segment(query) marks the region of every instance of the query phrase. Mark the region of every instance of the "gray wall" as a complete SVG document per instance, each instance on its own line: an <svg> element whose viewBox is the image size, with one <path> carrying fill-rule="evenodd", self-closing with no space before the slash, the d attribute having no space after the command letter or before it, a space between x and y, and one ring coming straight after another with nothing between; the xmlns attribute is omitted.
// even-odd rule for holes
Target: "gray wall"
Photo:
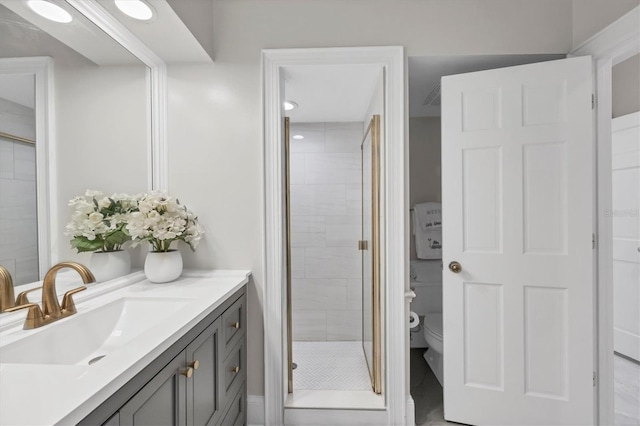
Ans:
<svg viewBox="0 0 640 426"><path fill-rule="evenodd" d="M419 117L409 119L409 133L410 193L410 206L419 203L433 201L441 203L441 117ZM410 254L412 260L416 259L415 244L412 230L410 245Z"/></svg>
<svg viewBox="0 0 640 426"><path fill-rule="evenodd" d="M640 110L640 53L612 67L612 117L614 118L632 113Z"/></svg>

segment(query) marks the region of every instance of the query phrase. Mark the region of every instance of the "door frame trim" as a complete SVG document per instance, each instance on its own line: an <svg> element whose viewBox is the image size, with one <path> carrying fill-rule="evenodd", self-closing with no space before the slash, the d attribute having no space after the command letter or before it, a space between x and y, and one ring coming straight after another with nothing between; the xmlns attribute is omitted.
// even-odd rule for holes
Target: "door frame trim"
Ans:
<svg viewBox="0 0 640 426"><path fill-rule="evenodd" d="M408 413L406 408L412 406L407 384L408 370L408 334L407 330L408 304L404 294L408 289L408 203L407 184L408 145L405 135L405 60L403 46L382 47L283 49L267 49L262 51L262 78L264 143L262 152L264 180L264 251L263 266L265 273L263 296L264 315L265 425L284 425L284 407L286 392L286 309L284 285L286 278L284 219L284 158L281 123L284 116L282 104L284 93L281 71L285 66L343 64L352 65L369 64L383 66L386 74L384 132L385 144L383 156L381 188L384 193L382 208L386 218L382 228L383 251L386 255L382 278L386 319L384 326L384 390L386 405L384 416L388 424L406 424L408 419L413 419L413 413Z"/></svg>
<svg viewBox="0 0 640 426"><path fill-rule="evenodd" d="M596 401L594 405L599 425L614 424L613 328L613 288L610 284L613 279L613 269L612 218L605 213L612 209L612 88L612 67L640 52L640 29L638 25L640 18L640 6L638 6L570 52L568 57L592 55L593 59L595 88L596 172L594 187L596 194L595 221L594 227L597 231L596 244L596 291L596 317L594 318L596 334L595 360L597 358L597 391L593 393Z"/></svg>

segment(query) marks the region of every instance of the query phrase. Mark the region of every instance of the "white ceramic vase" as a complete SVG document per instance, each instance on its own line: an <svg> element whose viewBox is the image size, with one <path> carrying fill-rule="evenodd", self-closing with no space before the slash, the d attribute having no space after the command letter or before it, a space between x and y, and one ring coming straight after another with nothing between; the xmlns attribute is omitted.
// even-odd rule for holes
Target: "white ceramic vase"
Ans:
<svg viewBox="0 0 640 426"><path fill-rule="evenodd" d="M172 281L176 279L181 275L183 268L183 262L181 252L176 250L172 250L167 252L149 252L146 257L145 261L144 270L146 276L149 281L153 283L164 283Z"/></svg>
<svg viewBox="0 0 640 426"><path fill-rule="evenodd" d="M124 250L118 250L120 251L104 252L93 252L89 262L89 268L96 279L96 282L104 282L126 275L130 273L131 266L130 253Z"/></svg>

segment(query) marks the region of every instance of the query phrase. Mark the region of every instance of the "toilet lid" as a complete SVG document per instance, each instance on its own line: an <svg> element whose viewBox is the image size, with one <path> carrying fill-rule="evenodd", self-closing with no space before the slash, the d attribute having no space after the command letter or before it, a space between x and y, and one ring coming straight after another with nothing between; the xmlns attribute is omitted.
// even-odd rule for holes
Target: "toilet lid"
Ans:
<svg viewBox="0 0 640 426"><path fill-rule="evenodd" d="M441 338L442 338L443 331L442 333L443 326L442 313L431 313L425 315L424 320L424 324L427 329L432 333Z"/></svg>

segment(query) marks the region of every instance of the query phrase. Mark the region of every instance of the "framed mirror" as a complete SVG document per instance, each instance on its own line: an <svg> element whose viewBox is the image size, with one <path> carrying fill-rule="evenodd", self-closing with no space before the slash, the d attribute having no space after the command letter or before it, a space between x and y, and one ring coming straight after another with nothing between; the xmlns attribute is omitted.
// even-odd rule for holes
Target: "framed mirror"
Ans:
<svg viewBox="0 0 640 426"><path fill-rule="evenodd" d="M9 269L16 286L41 279L51 265L63 259L85 260L72 250L63 230L70 217L67 201L91 188L106 193L138 193L165 186L161 178L163 143L161 86L164 64L141 46L140 42L120 27L118 22L91 0L55 2L72 16L67 23L49 21L33 11L22 0L0 0L0 107L0 263Z"/></svg>

